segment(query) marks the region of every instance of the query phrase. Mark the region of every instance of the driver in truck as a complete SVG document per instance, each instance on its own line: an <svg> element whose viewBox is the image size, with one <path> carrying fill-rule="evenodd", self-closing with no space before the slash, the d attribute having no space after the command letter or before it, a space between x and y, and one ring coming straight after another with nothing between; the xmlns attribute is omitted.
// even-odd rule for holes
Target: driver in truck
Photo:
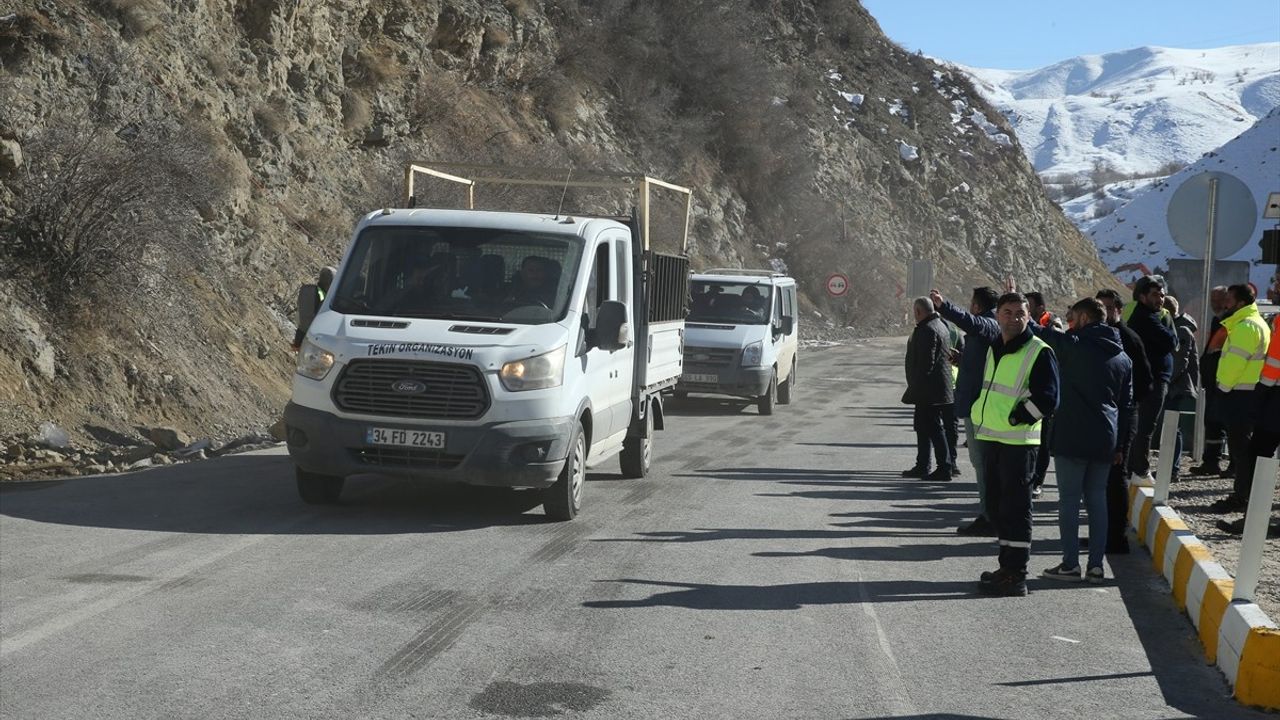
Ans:
<svg viewBox="0 0 1280 720"><path fill-rule="evenodd" d="M515 279L509 300L521 305L540 305L549 308L555 304L556 294L555 284L551 277L551 260L537 255L531 255L524 258L520 271Z"/></svg>

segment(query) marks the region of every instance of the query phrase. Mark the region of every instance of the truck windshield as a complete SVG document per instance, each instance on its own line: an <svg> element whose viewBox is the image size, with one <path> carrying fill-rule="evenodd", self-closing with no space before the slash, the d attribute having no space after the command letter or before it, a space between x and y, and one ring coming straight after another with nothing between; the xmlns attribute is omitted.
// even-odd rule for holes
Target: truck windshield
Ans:
<svg viewBox="0 0 1280 720"><path fill-rule="evenodd" d="M688 322L762 325L767 323L770 316L771 287L766 284L723 282L694 280L691 284L691 308L687 318Z"/></svg>
<svg viewBox="0 0 1280 720"><path fill-rule="evenodd" d="M339 283L331 308L345 314L503 322L521 324L539 324L557 321L565 315L581 255L582 241L576 235L523 232L489 228L397 226L374 226L361 231Z"/></svg>

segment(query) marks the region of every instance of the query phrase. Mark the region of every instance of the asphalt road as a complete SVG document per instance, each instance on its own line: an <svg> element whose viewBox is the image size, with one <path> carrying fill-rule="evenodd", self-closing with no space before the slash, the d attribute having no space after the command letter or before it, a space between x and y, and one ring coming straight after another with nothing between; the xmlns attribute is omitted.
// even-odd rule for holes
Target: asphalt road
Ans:
<svg viewBox="0 0 1280 720"><path fill-rule="evenodd" d="M119 476L10 486L0 489L0 716L7 718L434 718L529 717L648 718L1088 718L1267 717L1236 706L1218 670L1205 664L1194 633L1141 551L1107 566L1116 579L1098 587L1033 580L1026 598L989 599L976 595L976 577L995 566L993 542L956 536L953 528L973 515L976 493L969 467L956 483L930 484L896 477L914 459L909 410L900 404L902 339L803 352L797 401L769 418L742 404L695 398L672 406L667 431L658 435L654 473L645 480L624 480L610 468L588 480L584 513L571 523L549 523L521 497L430 489L374 478L349 481L342 506L316 509L299 503L283 449ZM1051 486L1037 506L1033 572L1056 563L1056 496Z"/></svg>

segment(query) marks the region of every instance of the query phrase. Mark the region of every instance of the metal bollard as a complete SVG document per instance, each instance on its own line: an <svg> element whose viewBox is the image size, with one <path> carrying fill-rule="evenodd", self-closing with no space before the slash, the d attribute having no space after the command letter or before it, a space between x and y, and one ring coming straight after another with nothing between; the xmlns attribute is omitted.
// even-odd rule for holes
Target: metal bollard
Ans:
<svg viewBox="0 0 1280 720"><path fill-rule="evenodd" d="M1167 504L1173 469L1173 465L1176 460L1173 456L1181 413L1175 410L1165 410L1160 440L1156 480L1153 499L1154 505L1163 505Z"/></svg>
<svg viewBox="0 0 1280 720"><path fill-rule="evenodd" d="M1240 556L1234 585L1233 600L1253 601L1258 579L1271 513L1272 501L1280 471L1280 457L1257 457L1253 481L1240 548Z"/></svg>

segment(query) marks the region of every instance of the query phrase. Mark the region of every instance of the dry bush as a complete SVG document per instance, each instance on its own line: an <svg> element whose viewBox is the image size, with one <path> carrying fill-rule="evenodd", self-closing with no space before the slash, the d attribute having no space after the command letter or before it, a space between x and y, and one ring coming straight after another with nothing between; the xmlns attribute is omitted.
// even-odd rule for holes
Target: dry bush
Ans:
<svg viewBox="0 0 1280 720"><path fill-rule="evenodd" d="M123 300L140 286L144 278L162 275L169 261L196 262L205 250L199 210L216 205L227 189L210 153L211 135L199 129L130 124L120 128L73 117L45 129L26 143L30 158L20 182L13 215L0 230L0 253L12 260L3 264L2 272L24 285L27 291L67 317L75 316L77 308L110 305Z"/></svg>
<svg viewBox="0 0 1280 720"><path fill-rule="evenodd" d="M11 18L0 21L0 66L11 67L25 60L29 55L34 46L39 46L50 52L55 52L66 39L65 32L45 16L36 12L22 11L13 14Z"/></svg>
<svg viewBox="0 0 1280 720"><path fill-rule="evenodd" d="M253 113L256 123L268 137L274 138L285 134L293 127L294 119L287 98L278 96L258 106Z"/></svg>
<svg viewBox="0 0 1280 720"><path fill-rule="evenodd" d="M367 126L373 117L368 100L359 93L348 90L341 97L343 127L346 131L352 131Z"/></svg>
<svg viewBox="0 0 1280 720"><path fill-rule="evenodd" d="M355 73L351 84L366 87L375 87L383 83L399 77L404 71L393 45L389 43L382 43L368 45L360 49L355 58Z"/></svg>
<svg viewBox="0 0 1280 720"><path fill-rule="evenodd" d="M122 24L127 34L133 37L144 37L159 27L164 23L164 16L166 12L165 3L160 0L96 0L100 8L113 14Z"/></svg>

